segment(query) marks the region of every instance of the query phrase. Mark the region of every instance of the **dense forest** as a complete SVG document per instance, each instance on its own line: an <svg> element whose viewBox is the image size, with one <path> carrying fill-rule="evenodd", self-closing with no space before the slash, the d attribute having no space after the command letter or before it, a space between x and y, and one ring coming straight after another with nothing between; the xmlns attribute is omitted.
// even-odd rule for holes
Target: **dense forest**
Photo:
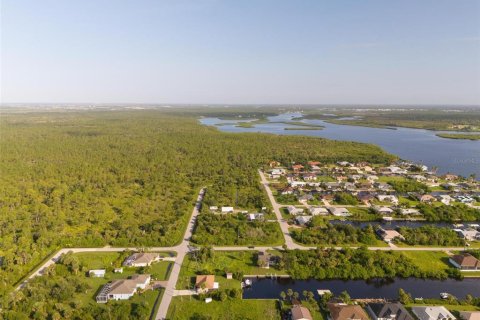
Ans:
<svg viewBox="0 0 480 320"><path fill-rule="evenodd" d="M417 228L413 228L403 227L399 228L399 232L403 235L406 240L402 240L409 245L421 245L444 246L464 246L465 241L459 237L457 233L450 228L445 228L434 226L424 226Z"/></svg>
<svg viewBox="0 0 480 320"><path fill-rule="evenodd" d="M480 221L480 210L467 206L463 204L456 204L453 206L449 206L445 205L433 206L426 204L422 203L416 206L424 216L427 221L445 221L449 222L462 221Z"/></svg>
<svg viewBox="0 0 480 320"><path fill-rule="evenodd" d="M375 163L385 163L395 159L375 146L350 142L342 142L302 136L280 136L265 134L234 134L222 133L213 128L200 125L195 117L176 114L171 111L108 111L1 114L0 200L0 296L38 263L59 247L90 246L164 246L177 244L185 228L187 218L200 187L210 186L207 199L209 203L224 204L235 204L241 207L256 207L264 204L263 192L258 186L257 169L273 159L286 164L294 161L303 162L314 159L325 163L343 160L354 162L363 160Z"/></svg>
<svg viewBox="0 0 480 320"><path fill-rule="evenodd" d="M352 245L358 244L375 245L378 241L374 228L370 226L364 228L360 228L349 225L343 225L339 224L335 225L328 223L323 227L310 226L304 229L293 229L291 232L292 238L299 243L307 245L343 245L347 244Z"/></svg>

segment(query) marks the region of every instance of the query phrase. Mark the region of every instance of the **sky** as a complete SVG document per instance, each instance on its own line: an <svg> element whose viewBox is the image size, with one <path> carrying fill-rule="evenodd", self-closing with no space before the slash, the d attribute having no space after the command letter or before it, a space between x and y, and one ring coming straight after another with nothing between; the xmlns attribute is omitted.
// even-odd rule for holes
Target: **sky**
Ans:
<svg viewBox="0 0 480 320"><path fill-rule="evenodd" d="M1 64L0 103L147 103L170 104L176 103L221 104L407 104L480 105L480 0L304 0L300 1L270 0L173 0L169 1L125 0L1 0Z"/></svg>

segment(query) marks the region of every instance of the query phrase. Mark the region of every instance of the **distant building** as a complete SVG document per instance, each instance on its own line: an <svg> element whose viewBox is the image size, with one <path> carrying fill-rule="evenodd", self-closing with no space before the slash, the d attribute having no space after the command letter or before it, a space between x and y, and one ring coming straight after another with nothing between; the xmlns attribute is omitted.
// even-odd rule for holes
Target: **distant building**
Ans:
<svg viewBox="0 0 480 320"><path fill-rule="evenodd" d="M455 255L449 258L450 263L457 268L463 271L473 271L480 270L480 260L479 260L470 254L466 253L462 254Z"/></svg>
<svg viewBox="0 0 480 320"><path fill-rule="evenodd" d="M332 215L337 216L346 217L351 215L347 208L340 207L330 207L329 210L330 211Z"/></svg>
<svg viewBox="0 0 480 320"><path fill-rule="evenodd" d="M152 263L160 260L160 258L159 254L155 253L149 253L141 252L139 253L135 253L130 256L125 260L123 264L124 266L137 267L143 267L150 266Z"/></svg>
<svg viewBox="0 0 480 320"><path fill-rule="evenodd" d="M300 305L294 305L291 310L292 316L292 320L313 320L313 318L310 312L307 308Z"/></svg>
<svg viewBox="0 0 480 320"><path fill-rule="evenodd" d="M297 216L296 218L296 222L300 225L304 225L311 221L313 217L314 216Z"/></svg>
<svg viewBox="0 0 480 320"><path fill-rule="evenodd" d="M394 195L377 195L377 199L382 202L391 202L393 204L398 204L399 202L398 198Z"/></svg>
<svg viewBox="0 0 480 320"><path fill-rule="evenodd" d="M314 216L319 215L328 215L329 213L327 209L323 207L313 207L313 206L309 208L309 210L310 214Z"/></svg>
<svg viewBox="0 0 480 320"><path fill-rule="evenodd" d="M298 208L294 206L291 205L287 207L287 211L292 215L296 215L300 214L304 212L304 209L302 208Z"/></svg>
<svg viewBox="0 0 480 320"><path fill-rule="evenodd" d="M232 207L221 207L221 213L232 213L234 212L234 208Z"/></svg>
<svg viewBox="0 0 480 320"><path fill-rule="evenodd" d="M219 287L219 283L214 281L216 280L214 275L199 275L197 276L196 277L195 286L196 290L200 293L207 292L211 290L218 289Z"/></svg>
<svg viewBox="0 0 480 320"><path fill-rule="evenodd" d="M411 310L419 320L452 320L456 319L445 307L441 306L414 306Z"/></svg>
<svg viewBox="0 0 480 320"><path fill-rule="evenodd" d="M101 277L101 278L105 277L106 270L104 269L96 269L92 270L89 270L88 275L89 273L89 277Z"/></svg>
<svg viewBox="0 0 480 320"><path fill-rule="evenodd" d="M147 274L140 275L136 274L129 279L115 280L105 285L104 286L96 297L97 303L105 303L111 300L126 300L133 296L137 291L139 289L145 289L151 280L151 276Z"/></svg>
<svg viewBox="0 0 480 320"><path fill-rule="evenodd" d="M463 320L480 320L480 311L460 311L460 319Z"/></svg>
<svg viewBox="0 0 480 320"><path fill-rule="evenodd" d="M403 240L404 238L398 231L394 230L387 230L382 228L378 228L377 230L377 234L386 242L389 243L393 241L394 239L398 238Z"/></svg>
<svg viewBox="0 0 480 320"><path fill-rule="evenodd" d="M366 309L372 320L415 320L408 312L402 304L398 302L394 303L387 302L389 303L371 303L367 304Z"/></svg>
<svg viewBox="0 0 480 320"><path fill-rule="evenodd" d="M329 303L327 306L331 316L331 320L369 320L367 313L363 310L361 306L357 305L349 305L341 303Z"/></svg>

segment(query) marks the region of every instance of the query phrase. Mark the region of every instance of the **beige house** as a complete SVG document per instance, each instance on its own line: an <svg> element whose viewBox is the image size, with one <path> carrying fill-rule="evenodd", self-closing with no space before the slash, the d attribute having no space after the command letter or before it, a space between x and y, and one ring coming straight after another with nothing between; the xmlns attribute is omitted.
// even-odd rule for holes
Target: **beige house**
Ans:
<svg viewBox="0 0 480 320"><path fill-rule="evenodd" d="M140 289L145 289L151 281L151 276L147 274L136 274L129 279L125 279L115 280L105 285L104 286L96 297L97 303L105 303L111 300L126 300L130 298Z"/></svg>
<svg viewBox="0 0 480 320"><path fill-rule="evenodd" d="M123 265L126 266L137 267L141 267L150 266L152 263L160 260L160 258L159 254L155 253L149 253L141 252L139 253L135 253L130 256L124 261Z"/></svg>

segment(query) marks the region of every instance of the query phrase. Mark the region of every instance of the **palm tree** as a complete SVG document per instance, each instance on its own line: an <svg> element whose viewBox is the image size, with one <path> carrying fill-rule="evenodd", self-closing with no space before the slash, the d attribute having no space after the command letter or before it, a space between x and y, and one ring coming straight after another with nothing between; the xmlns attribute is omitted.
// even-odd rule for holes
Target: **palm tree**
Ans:
<svg viewBox="0 0 480 320"><path fill-rule="evenodd" d="M289 298L289 300L291 300L293 295L293 290L292 289L288 289L287 291L287 295Z"/></svg>

